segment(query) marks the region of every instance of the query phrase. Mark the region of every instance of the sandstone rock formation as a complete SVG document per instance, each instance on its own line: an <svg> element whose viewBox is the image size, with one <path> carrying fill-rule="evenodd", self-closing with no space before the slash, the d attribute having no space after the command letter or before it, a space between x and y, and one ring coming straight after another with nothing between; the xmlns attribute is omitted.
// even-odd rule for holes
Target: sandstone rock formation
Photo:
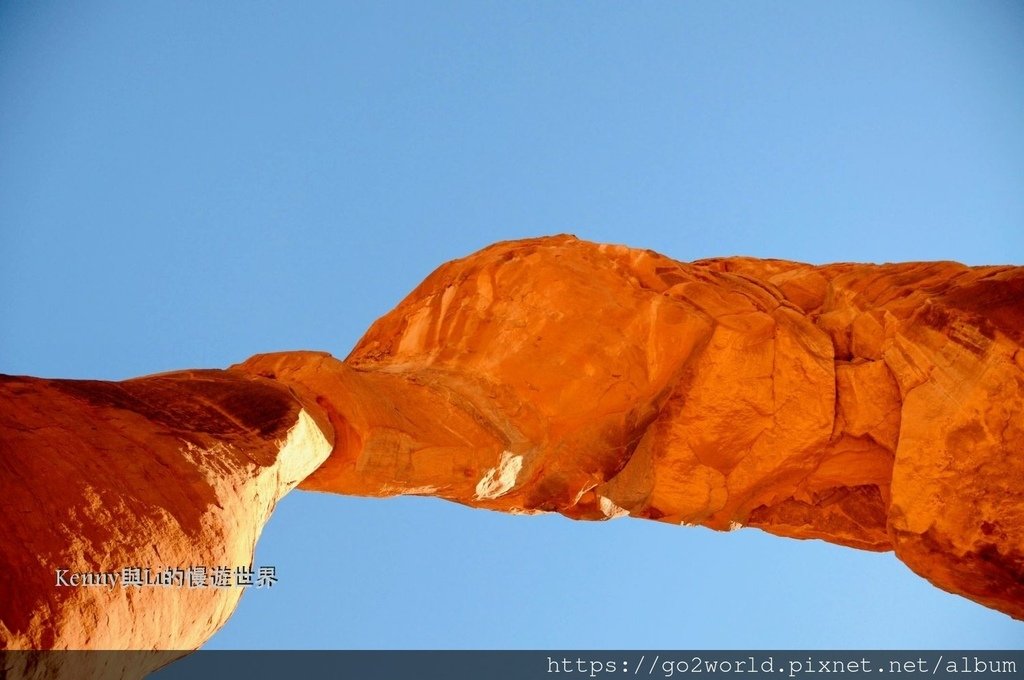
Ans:
<svg viewBox="0 0 1024 680"><path fill-rule="evenodd" d="M1024 619L1024 267L968 267L950 262L883 265L839 264L818 267L786 261L733 258L681 263L650 251L594 244L565 236L498 244L438 269L391 312L375 323L343 363L323 354L287 353L254 357L234 369L284 382L324 407L337 434L331 458L300 487L356 495L428 494L479 507L518 513L552 511L583 520L623 515L722 529L751 525L782 536L822 539L863 549L894 550L903 562L939 586Z"/></svg>
<svg viewBox="0 0 1024 680"><path fill-rule="evenodd" d="M0 378L0 587L0 649L194 650L227 621L243 590L236 587L186 587L177 574L173 586L60 585L57 578L66 583L71 574L119 573L126 567L149 568L154 577L167 568L209 567L249 567L258 535L280 497L323 462L330 451L331 425L315 422L320 410L307 411L286 386L228 371L187 371L118 382ZM170 660L164 656L10 655L7 677L138 677Z"/></svg>
<svg viewBox="0 0 1024 680"><path fill-rule="evenodd" d="M144 610L161 612L159 623L132 615L144 604L117 590L102 596L56 593L46 582L57 564L185 563L228 558L245 563L274 499L301 479L300 488L354 495L433 495L476 507L519 513L558 512L578 520L629 516L725 530L747 525L794 538L818 538L862 549L889 550L933 584L1024 619L1024 267L967 267L953 262L815 265L737 257L681 263L656 253L559 237L500 243L439 268L391 312L376 322L344 362L314 351L259 355L226 371L177 373L115 384L11 378L0 384L0 504L7 518L25 514L24 524L0 528L0 562L35 586L20 594L0 593L0 644L9 647L196 647L224 621L235 600L184 591L158 592ZM201 612L202 624L186 626L184 612Z"/></svg>

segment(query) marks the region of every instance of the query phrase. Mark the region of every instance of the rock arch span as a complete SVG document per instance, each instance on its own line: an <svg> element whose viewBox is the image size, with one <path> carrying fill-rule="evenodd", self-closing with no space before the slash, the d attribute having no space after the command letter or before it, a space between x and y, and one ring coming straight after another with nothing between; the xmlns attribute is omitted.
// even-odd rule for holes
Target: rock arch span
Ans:
<svg viewBox="0 0 1024 680"><path fill-rule="evenodd" d="M237 589L63 587L53 573L96 573L197 564L249 565L256 538L278 499L294 487L354 495L428 494L475 507L518 513L557 512L582 521L625 516L725 530L747 525L792 538L817 538L861 549L893 552L913 570L939 587L1024 619L1024 267L969 267L951 262L822 265L736 257L682 263L647 250L591 243L566 235L497 244L439 268L394 309L375 323L344 361L318 351L262 354L224 370L182 371L116 382L0 377L0 564L11 578L0 579L0 647L7 649L196 649L224 623L239 600ZM61 673L55 660L32 671L40 678Z"/></svg>

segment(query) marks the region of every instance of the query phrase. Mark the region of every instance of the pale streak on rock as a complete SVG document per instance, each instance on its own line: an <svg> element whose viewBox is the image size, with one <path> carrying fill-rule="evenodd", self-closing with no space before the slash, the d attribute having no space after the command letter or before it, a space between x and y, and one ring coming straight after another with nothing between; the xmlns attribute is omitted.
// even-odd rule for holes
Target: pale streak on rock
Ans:
<svg viewBox="0 0 1024 680"><path fill-rule="evenodd" d="M475 496L476 500L490 500L498 498L508 493L514 488L523 463L523 456L515 454L509 451L503 451L497 466L489 470L477 484Z"/></svg>
<svg viewBox="0 0 1024 680"><path fill-rule="evenodd" d="M599 507L606 518L611 519L629 516L628 511L618 506L610 499L601 495L599 498Z"/></svg>

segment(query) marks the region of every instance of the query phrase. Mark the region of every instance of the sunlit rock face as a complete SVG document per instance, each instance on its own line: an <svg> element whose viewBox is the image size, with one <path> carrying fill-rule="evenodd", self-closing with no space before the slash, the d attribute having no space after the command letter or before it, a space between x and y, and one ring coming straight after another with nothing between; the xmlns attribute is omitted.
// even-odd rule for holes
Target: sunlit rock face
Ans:
<svg viewBox="0 0 1024 680"><path fill-rule="evenodd" d="M724 530L751 525L782 536L822 539L862 549L893 550L911 568L940 587L1024 618L1024 351L1024 268L968 267L951 262L880 265L838 264L818 267L786 261L730 258L681 263L653 252L559 237L501 243L439 268L391 312L375 323L344 362L316 352L260 355L235 368L288 384L324 409L337 433L333 454L301 487L345 494L384 496L404 493L438 496L472 506L519 513L556 512L582 520L626 515Z"/></svg>
<svg viewBox="0 0 1024 680"><path fill-rule="evenodd" d="M101 572L123 569L251 564L254 544L277 499L293 487L365 496L432 495L475 507L518 513L554 512L589 521L626 516L725 530L753 526L782 536L821 539L861 549L894 551L909 567L938 586L1024 619L1024 267L965 267L954 262L815 266L784 261L731 258L679 263L656 253L559 237L500 243L438 269L391 312L375 323L344 362L316 351L259 355L225 371L187 371L113 383L2 377L0 388L0 648L195 649L221 626L237 604L240 589L60 587L54 571Z"/></svg>
<svg viewBox="0 0 1024 680"><path fill-rule="evenodd" d="M229 618L243 590L237 587L186 587L179 580L169 587L123 585L119 575L125 567L149 568L154 576L163 569L202 566L235 568L251 566L255 542L278 499L325 460L330 450L328 423L318 425L289 390L278 383L224 371L190 371L116 382L0 377L0 515L0 649L196 649ZM40 664L7 677L140 677L150 664L168 661L155 656L96 658L107 666L94 668L84 656L48 656L33 660L13 654L6 662ZM118 574L117 583L95 583L99 573Z"/></svg>

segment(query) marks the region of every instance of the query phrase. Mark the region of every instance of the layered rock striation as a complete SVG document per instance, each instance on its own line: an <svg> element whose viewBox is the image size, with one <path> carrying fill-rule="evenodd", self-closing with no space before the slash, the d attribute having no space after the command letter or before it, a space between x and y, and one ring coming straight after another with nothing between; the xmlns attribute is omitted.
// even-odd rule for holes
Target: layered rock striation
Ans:
<svg viewBox="0 0 1024 680"><path fill-rule="evenodd" d="M518 513L554 512L589 521L625 516L724 530L747 526L794 538L817 538L865 550L893 550L910 568L944 589L1024 619L1024 267L967 267L953 262L811 265L785 261L729 258L682 263L649 251L558 237L502 243L440 267L392 311L375 323L344 362L316 351L259 355L225 371L193 371L113 383L6 378L0 385L0 504L6 517L23 518L0 528L0 562L30 587L0 594L0 644L6 647L195 648L225 620L238 597L172 590L144 596L121 590L97 595L53 590L52 567L80 564L92 567L250 560L255 539L275 500L297 483L304 489L369 496L432 495L475 507Z"/></svg>

